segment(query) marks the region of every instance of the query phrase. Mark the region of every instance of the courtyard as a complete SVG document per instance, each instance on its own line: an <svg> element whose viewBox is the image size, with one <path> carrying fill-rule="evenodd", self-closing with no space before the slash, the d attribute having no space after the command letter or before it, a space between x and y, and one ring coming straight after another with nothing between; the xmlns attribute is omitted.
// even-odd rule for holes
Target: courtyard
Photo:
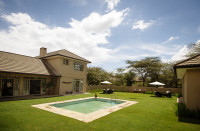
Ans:
<svg viewBox="0 0 200 131"><path fill-rule="evenodd" d="M138 103L119 110L108 115L102 117L91 122L87 123L71 118L50 112L36 108L32 107L31 105L60 101L78 99L80 98L93 97L95 93L87 94L73 95L53 97L49 98L44 98L24 100L10 101L0 102L0 130L18 130L22 131L29 130L58 130L85 130L83 131L100 130L116 131L125 130L168 130L185 131L189 130L192 131L196 131L200 130L200 125L187 122L180 122L176 116L175 111L176 97L168 98L163 97L159 98L154 96L153 94L134 93L118 92L113 93L118 95L118 99L133 101L139 102ZM113 97L113 94L102 94L99 92L97 92L98 97L102 97L109 98ZM200 123L198 120L195 120L196 123Z"/></svg>

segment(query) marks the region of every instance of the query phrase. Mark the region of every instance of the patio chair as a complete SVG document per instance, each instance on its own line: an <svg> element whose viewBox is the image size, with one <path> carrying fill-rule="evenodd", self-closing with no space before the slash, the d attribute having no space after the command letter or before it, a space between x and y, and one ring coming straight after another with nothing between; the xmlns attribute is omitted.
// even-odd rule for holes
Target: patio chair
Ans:
<svg viewBox="0 0 200 131"><path fill-rule="evenodd" d="M111 90L113 89L107 89L107 94L112 94L114 90L115 89Z"/></svg>
<svg viewBox="0 0 200 131"><path fill-rule="evenodd" d="M103 94L106 94L107 93L106 89L103 89Z"/></svg>
<svg viewBox="0 0 200 131"><path fill-rule="evenodd" d="M158 97L162 97L162 94L160 92L156 91L155 92L155 96Z"/></svg>
<svg viewBox="0 0 200 131"><path fill-rule="evenodd" d="M166 91L165 94L166 97L171 98L171 92L170 91Z"/></svg>

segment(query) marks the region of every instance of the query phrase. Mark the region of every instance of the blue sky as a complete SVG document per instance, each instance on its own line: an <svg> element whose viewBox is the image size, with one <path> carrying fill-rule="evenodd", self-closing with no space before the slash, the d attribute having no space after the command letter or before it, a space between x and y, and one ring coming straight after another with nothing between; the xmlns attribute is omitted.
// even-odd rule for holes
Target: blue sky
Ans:
<svg viewBox="0 0 200 131"><path fill-rule="evenodd" d="M40 47L47 47L48 52L55 51L61 49L66 49L75 53L93 62L89 66L101 67L109 71L113 71L120 67L126 67L125 60L137 60L149 56L158 56L165 62L178 60L184 58L183 56L188 50L186 45L190 43L200 42L200 0L0 0L0 50L10 52L31 56L38 56Z"/></svg>

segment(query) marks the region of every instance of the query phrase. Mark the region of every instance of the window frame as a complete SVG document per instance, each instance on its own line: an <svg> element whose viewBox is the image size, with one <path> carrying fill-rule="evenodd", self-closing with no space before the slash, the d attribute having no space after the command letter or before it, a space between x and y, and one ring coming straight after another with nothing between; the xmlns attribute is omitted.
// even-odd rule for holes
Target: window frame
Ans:
<svg viewBox="0 0 200 131"><path fill-rule="evenodd" d="M69 65L69 60L67 58L63 58L63 64L65 65Z"/></svg>
<svg viewBox="0 0 200 131"><path fill-rule="evenodd" d="M74 71L84 71L84 63L76 61L74 61L73 67Z"/></svg>

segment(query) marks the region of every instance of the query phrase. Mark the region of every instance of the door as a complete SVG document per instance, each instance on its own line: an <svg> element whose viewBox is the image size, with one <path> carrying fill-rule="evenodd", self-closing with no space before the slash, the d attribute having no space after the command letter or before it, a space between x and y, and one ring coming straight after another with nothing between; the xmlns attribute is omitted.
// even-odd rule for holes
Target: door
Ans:
<svg viewBox="0 0 200 131"><path fill-rule="evenodd" d="M3 79L3 83L2 92L2 96L13 96L13 86L14 80L12 79Z"/></svg>
<svg viewBox="0 0 200 131"><path fill-rule="evenodd" d="M30 80L30 94L40 94L40 86L41 80Z"/></svg>
<svg viewBox="0 0 200 131"><path fill-rule="evenodd" d="M83 83L82 79L74 79L73 82L73 91L76 92L82 92L83 88Z"/></svg>
<svg viewBox="0 0 200 131"><path fill-rule="evenodd" d="M79 85L80 81L76 81L76 92L79 92Z"/></svg>

